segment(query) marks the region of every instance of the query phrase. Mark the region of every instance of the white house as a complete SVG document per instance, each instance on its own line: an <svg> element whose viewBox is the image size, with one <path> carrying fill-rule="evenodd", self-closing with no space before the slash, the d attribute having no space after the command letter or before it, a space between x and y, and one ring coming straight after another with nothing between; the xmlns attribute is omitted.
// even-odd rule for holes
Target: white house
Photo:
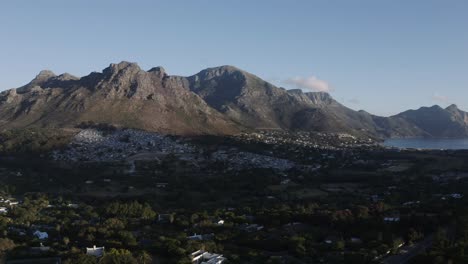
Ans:
<svg viewBox="0 0 468 264"><path fill-rule="evenodd" d="M220 254L210 253L203 250L199 250L194 252L190 255L191 260L193 264L221 264L225 262L226 260L227 259Z"/></svg>
<svg viewBox="0 0 468 264"><path fill-rule="evenodd" d="M13 200L10 200L14 198L10 198L5 200L4 198L0 198L0 203L7 204L11 207L19 204L19 202L17 201L11 201Z"/></svg>
<svg viewBox="0 0 468 264"><path fill-rule="evenodd" d="M8 209L5 207L0 207L0 214L4 214L8 212Z"/></svg>
<svg viewBox="0 0 468 264"><path fill-rule="evenodd" d="M19 204L19 202L17 201L10 201L9 204L9 206L15 206Z"/></svg>
<svg viewBox="0 0 468 264"><path fill-rule="evenodd" d="M97 257L102 257L104 255L105 249L104 247L96 247L95 245L91 248L86 248L86 254L89 255Z"/></svg>
<svg viewBox="0 0 468 264"><path fill-rule="evenodd" d="M43 232L36 230L38 231L36 231L32 234L37 237L37 238L42 240L47 239L49 238L47 237L49 237L47 232Z"/></svg>

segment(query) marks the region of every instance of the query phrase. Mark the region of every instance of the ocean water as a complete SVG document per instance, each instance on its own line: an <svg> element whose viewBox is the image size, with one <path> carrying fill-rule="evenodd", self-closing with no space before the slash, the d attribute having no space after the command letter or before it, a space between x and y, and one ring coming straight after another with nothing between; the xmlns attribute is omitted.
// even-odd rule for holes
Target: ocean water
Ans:
<svg viewBox="0 0 468 264"><path fill-rule="evenodd" d="M428 149L452 149L457 150L464 149L468 149L468 138L456 139L445 139L423 138L405 138L403 139L389 139L385 140L383 144L390 147L405 148Z"/></svg>

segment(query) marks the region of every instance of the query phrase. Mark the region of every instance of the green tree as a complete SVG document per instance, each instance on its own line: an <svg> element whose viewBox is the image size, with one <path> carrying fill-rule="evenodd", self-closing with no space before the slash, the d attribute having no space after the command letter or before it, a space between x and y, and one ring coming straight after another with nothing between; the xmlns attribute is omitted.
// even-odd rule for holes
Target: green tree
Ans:
<svg viewBox="0 0 468 264"><path fill-rule="evenodd" d="M411 244L416 241L422 238L423 236L423 235L415 230L416 229L410 228L408 232L408 242Z"/></svg>
<svg viewBox="0 0 468 264"><path fill-rule="evenodd" d="M126 227L125 226L124 222L116 218L109 218L104 222L104 226L108 229L118 230L122 230Z"/></svg>
<svg viewBox="0 0 468 264"><path fill-rule="evenodd" d="M134 236L130 231L120 231L119 230L118 235L120 239L125 245L130 246L136 246L137 244L136 238Z"/></svg>
<svg viewBox="0 0 468 264"><path fill-rule="evenodd" d="M392 245L392 249L394 253L396 253L400 247L404 242L401 238L397 238L393 240Z"/></svg>
<svg viewBox="0 0 468 264"><path fill-rule="evenodd" d="M67 247L70 242L70 239L68 237L64 237L63 240L63 242Z"/></svg>
<svg viewBox="0 0 468 264"><path fill-rule="evenodd" d="M145 251L141 251L137 253L136 258L139 264L149 264L153 262L151 255Z"/></svg>
<svg viewBox="0 0 468 264"><path fill-rule="evenodd" d="M16 245L15 245L14 241L7 238L0 238L0 255L1 255L7 251L11 250L11 249L15 248Z"/></svg>
<svg viewBox="0 0 468 264"><path fill-rule="evenodd" d="M343 251L345 248L345 241L341 239L337 241L335 245L336 250L338 250Z"/></svg>
<svg viewBox="0 0 468 264"><path fill-rule="evenodd" d="M72 257L65 261L64 260L64 264L98 264L98 261L96 257L87 255L81 253Z"/></svg>
<svg viewBox="0 0 468 264"><path fill-rule="evenodd" d="M297 236L293 236L295 237L291 237L289 241L290 248L289 249L291 253L298 256L302 256L306 255L307 251L306 246L306 239L303 237Z"/></svg>
<svg viewBox="0 0 468 264"><path fill-rule="evenodd" d="M358 219L364 219L368 218L369 214L369 208L365 206L356 206L358 207L354 208L353 212Z"/></svg>
<svg viewBox="0 0 468 264"><path fill-rule="evenodd" d="M99 262L99 264L138 264L138 260L134 258L129 250L123 249L111 249L110 251L103 256Z"/></svg>

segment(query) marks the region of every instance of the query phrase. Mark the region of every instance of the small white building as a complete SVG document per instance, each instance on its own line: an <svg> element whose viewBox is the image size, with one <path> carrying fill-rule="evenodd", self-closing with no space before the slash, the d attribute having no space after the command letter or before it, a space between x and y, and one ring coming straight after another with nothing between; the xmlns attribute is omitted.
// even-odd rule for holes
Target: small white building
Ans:
<svg viewBox="0 0 468 264"><path fill-rule="evenodd" d="M18 205L20 203L17 201L11 201L8 203L10 205L8 206L12 206L10 207Z"/></svg>
<svg viewBox="0 0 468 264"><path fill-rule="evenodd" d="M91 248L86 248L86 254L89 255L97 257L102 257L104 255L105 249L104 247L96 247L95 245Z"/></svg>
<svg viewBox="0 0 468 264"><path fill-rule="evenodd" d="M190 236L187 237L188 240L199 240L199 241L203 240L203 235L199 235L199 233L197 236L196 232L194 235Z"/></svg>
<svg viewBox="0 0 468 264"><path fill-rule="evenodd" d="M4 214L8 212L8 209L5 207L0 207L0 214Z"/></svg>
<svg viewBox="0 0 468 264"><path fill-rule="evenodd" d="M221 264L225 262L226 260L227 259L220 254L210 253L203 250L197 250L199 251L193 252L190 256L191 260L193 264Z"/></svg>
<svg viewBox="0 0 468 264"><path fill-rule="evenodd" d="M384 217L383 221L384 220L386 222L398 222L400 221L400 217L396 216L392 217Z"/></svg>

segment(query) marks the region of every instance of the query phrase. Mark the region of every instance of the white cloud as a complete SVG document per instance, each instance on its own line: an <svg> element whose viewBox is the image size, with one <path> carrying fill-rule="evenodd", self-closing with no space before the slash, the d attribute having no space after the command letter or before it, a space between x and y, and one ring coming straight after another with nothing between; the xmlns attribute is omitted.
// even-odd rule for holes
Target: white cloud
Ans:
<svg viewBox="0 0 468 264"><path fill-rule="evenodd" d="M447 96L441 95L438 93L434 93L432 97L432 100L442 103L449 103L450 99Z"/></svg>
<svg viewBox="0 0 468 264"><path fill-rule="evenodd" d="M356 98L351 98L353 99L349 99L348 102L352 104L356 104L356 105L360 104L360 100Z"/></svg>
<svg viewBox="0 0 468 264"><path fill-rule="evenodd" d="M296 77L287 79L282 82L288 85L294 85L296 89L301 89L305 91L320 92L328 92L332 91L330 84L326 81L320 79L315 76L311 76L307 77Z"/></svg>

